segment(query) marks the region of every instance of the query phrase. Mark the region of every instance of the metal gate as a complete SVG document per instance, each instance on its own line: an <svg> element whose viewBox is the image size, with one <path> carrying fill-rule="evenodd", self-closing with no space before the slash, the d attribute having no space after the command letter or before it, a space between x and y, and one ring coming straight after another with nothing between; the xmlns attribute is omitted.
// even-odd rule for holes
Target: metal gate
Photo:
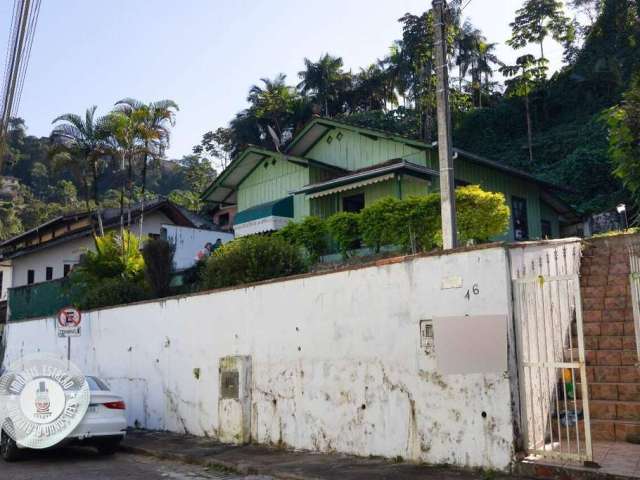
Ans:
<svg viewBox="0 0 640 480"><path fill-rule="evenodd" d="M640 363L640 244L636 241L628 244L630 267L630 273L629 277L632 302L635 336L639 365Z"/></svg>
<svg viewBox="0 0 640 480"><path fill-rule="evenodd" d="M556 459L587 462L592 460L592 452L580 289L579 273L580 257L580 242L569 243L551 242L529 247L524 246L511 249L512 279L520 390L521 422L526 451L530 455Z"/></svg>

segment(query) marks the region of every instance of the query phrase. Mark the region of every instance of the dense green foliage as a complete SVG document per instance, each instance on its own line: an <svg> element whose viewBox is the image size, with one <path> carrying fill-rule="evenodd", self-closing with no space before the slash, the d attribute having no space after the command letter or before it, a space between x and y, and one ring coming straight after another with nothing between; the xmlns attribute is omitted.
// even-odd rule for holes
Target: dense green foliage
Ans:
<svg viewBox="0 0 640 480"><path fill-rule="evenodd" d="M144 280L144 261L137 236L125 230L124 235L111 232L103 236L95 236L95 251L89 250L82 256L79 264L72 272L69 277L71 291L74 295L73 303L83 309L87 309L141 300L149 296Z"/></svg>
<svg viewBox="0 0 640 480"><path fill-rule="evenodd" d="M438 192L422 196L411 196L402 200L392 197L385 197L366 207L360 213L338 212L324 220L317 217L308 217L300 223L291 222L274 235L298 248L303 247L309 264L315 264L324 253L328 253L328 236L346 261L361 246L367 247L374 253L379 253L382 247L389 246L410 253L442 247L440 197ZM509 226L510 212L503 194L484 191L477 184L456 188L458 239L461 245L485 242L505 234Z"/></svg>
<svg viewBox="0 0 640 480"><path fill-rule="evenodd" d="M249 283L306 272L305 262L298 247L275 235L269 236L254 235L240 238L228 243L216 250L207 260L201 284L205 288L217 288Z"/></svg>
<svg viewBox="0 0 640 480"><path fill-rule="evenodd" d="M491 238L505 234L509 227L510 210L506 203L505 194L483 191L477 184L456 188L456 217L459 243L464 245L470 242L488 242Z"/></svg>
<svg viewBox="0 0 640 480"><path fill-rule="evenodd" d="M83 310L113 306L118 305L122 305L151 298L149 291L145 287L146 284L128 279L117 278L113 277L104 279L99 283L89 289L81 290L82 293L77 296L74 304Z"/></svg>
<svg viewBox="0 0 640 480"><path fill-rule="evenodd" d="M363 243L368 247L378 253L383 245L391 244L398 241L395 232L395 225L397 221L397 215L400 209L401 201L393 197L386 197L377 201L360 212L359 224L359 229Z"/></svg>
<svg viewBox="0 0 640 480"><path fill-rule="evenodd" d="M396 245L406 252L426 251L442 246L440 197L437 192L423 196L412 196L402 200L391 198L384 198L365 208L360 214L360 234L364 243L377 252L382 245ZM461 246L471 242L479 243L486 242L505 233L509 225L510 212L503 194L483 191L477 184L456 188L456 210L458 239Z"/></svg>
<svg viewBox="0 0 640 480"><path fill-rule="evenodd" d="M330 216L326 221L328 231L332 238L338 246L339 250L342 255L343 259L347 259L351 251L359 247L360 235L360 214L349 212L339 212Z"/></svg>
<svg viewBox="0 0 640 480"><path fill-rule="evenodd" d="M329 247L327 226L324 220L315 216L309 216L304 218L301 222L289 222L289 224L275 234L280 236L290 243L295 245L300 248L304 249L306 256L311 264L316 263L327 251Z"/></svg>
<svg viewBox="0 0 640 480"><path fill-rule="evenodd" d="M640 71L634 79L630 89L624 94L622 103L610 111L608 116L610 128L610 153L615 168L614 173L621 178L624 184L633 194L636 205L640 205Z"/></svg>
<svg viewBox="0 0 640 480"><path fill-rule="evenodd" d="M395 221L391 224L393 243L401 248L403 252L412 253L433 250L439 242L440 218L440 210L439 197L436 193L425 196L412 196L399 203L395 212Z"/></svg>
<svg viewBox="0 0 640 480"><path fill-rule="evenodd" d="M144 261L144 274L145 280L156 298L164 297L170 294L171 290L170 286L172 277L175 246L164 239L158 238L147 240L144 244L142 250L142 254Z"/></svg>
<svg viewBox="0 0 640 480"><path fill-rule="evenodd" d="M573 191L562 196L580 212L587 214L610 209L618 202L628 200L628 193L613 174L608 147L608 127L601 114L621 101L622 92L628 90L631 76L640 67L640 2L636 0L570 0L571 11L559 0L525 0L512 23L512 37L508 43L515 49L534 44L539 55L522 55L514 65L503 65L494 53L495 47L471 22L462 18L461 2L450 2L451 25L448 42L452 62L450 92L455 145L459 147L532 173L542 179L571 187ZM206 133L196 151L226 164L231 155L248 144L258 144L272 149L275 144L286 144L313 112L336 117L362 126L383 129L428 141L433 140L436 125L435 112L432 21L430 11L420 15L407 14L401 18L402 38L394 42L388 54L379 61L354 73L344 70L341 57L324 55L315 61L306 59L298 85L288 85L283 75L273 80L263 79L262 86L252 88L248 98L249 107L237 114L228 126ZM545 44L554 39L564 46L564 67L549 79L546 69ZM498 68L507 76L505 89L491 79ZM579 24L570 16L576 9L584 13L585 23Z"/></svg>
<svg viewBox="0 0 640 480"><path fill-rule="evenodd" d="M4 159L0 181L0 240L8 238L63 213L119 207L122 200L126 209L131 204L155 199L159 195L168 196L186 208L197 211L204 207L198 195L215 177L216 173L210 162L196 155L188 155L178 160L167 160L164 156L171 121L163 107L172 107L172 103L155 102L148 105L139 104L128 98L128 108L138 107L141 113L136 117L135 140L129 150L120 145L108 127L120 126L120 142L127 140L122 131L128 117L124 112L119 112L115 123L109 116L97 117L95 107L90 107L84 115L65 114L57 118L50 138L28 135L22 119L12 119L7 136L8 152ZM125 195L120 195L124 183ZM122 169L123 159L126 168Z"/></svg>
<svg viewBox="0 0 640 480"><path fill-rule="evenodd" d="M92 107L83 116L68 114L58 117L52 138L28 136L23 121L12 118L7 140L9 151L1 173L17 178L21 183L8 194L5 189L0 207L0 236L4 238L66 211L118 206L124 200L125 205L162 194L195 211L204 207L198 195L215 175L211 162L218 168L226 167L233 155L248 144L283 148L314 112L364 126L383 129L431 142L436 128L433 19L430 11L418 15L407 14L399 19L403 34L379 60L354 72L346 70L342 58L328 53L316 59L306 58L295 82L282 75L262 79L248 90L247 108L237 113L228 125L205 133L193 156L170 162L162 156L177 107L171 100L145 104L128 98L118 102L113 111L101 118ZM561 195L581 213L588 214L612 208L618 202L630 200L628 170L620 167L620 122L622 94L631 89L631 79L640 69L640 0L570 0L567 5L558 0L524 0L513 21L509 45L517 50L527 45L535 45L535 55L521 55L515 65L504 65L495 54L495 45L462 14L463 2L452 0L449 8L450 101L456 146L530 172L542 179L568 186L574 191ZM545 44L553 40L563 44L565 65L549 79L546 69ZM507 77L504 87L492 79L498 69ZM571 18L576 9L584 13L582 24ZM102 128L106 126L117 127L105 138ZM16 209L12 214L3 213L10 204ZM612 175L613 159L619 176Z"/></svg>

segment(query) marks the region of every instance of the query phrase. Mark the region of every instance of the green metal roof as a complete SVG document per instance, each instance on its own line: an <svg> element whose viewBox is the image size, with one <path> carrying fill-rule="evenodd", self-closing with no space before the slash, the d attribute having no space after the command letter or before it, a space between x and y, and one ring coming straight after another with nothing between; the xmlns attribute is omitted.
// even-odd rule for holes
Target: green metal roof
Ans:
<svg viewBox="0 0 640 480"><path fill-rule="evenodd" d="M270 202L260 204L239 212L235 216L234 223L237 225L251 221L273 216L293 218L294 214L293 205L293 195Z"/></svg>

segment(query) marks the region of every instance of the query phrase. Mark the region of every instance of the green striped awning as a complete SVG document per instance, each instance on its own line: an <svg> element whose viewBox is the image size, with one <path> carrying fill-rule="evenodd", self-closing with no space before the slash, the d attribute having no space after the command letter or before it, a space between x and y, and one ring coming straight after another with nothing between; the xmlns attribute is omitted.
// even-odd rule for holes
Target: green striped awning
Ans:
<svg viewBox="0 0 640 480"><path fill-rule="evenodd" d="M292 220L294 215L293 200L293 196L290 196L270 202L257 205L241 211L236 214L234 220L234 229L236 236L241 236L269 231L277 230L283 227Z"/></svg>

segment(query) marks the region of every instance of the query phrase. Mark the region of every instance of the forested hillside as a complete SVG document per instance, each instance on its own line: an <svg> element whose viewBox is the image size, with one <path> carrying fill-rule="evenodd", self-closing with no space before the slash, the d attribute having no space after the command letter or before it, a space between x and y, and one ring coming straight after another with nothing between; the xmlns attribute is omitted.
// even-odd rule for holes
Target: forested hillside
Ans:
<svg viewBox="0 0 640 480"><path fill-rule="evenodd" d="M1 172L5 177L0 193L0 238L5 238L66 211L116 206L163 194L194 210L204 208L198 194L238 151L248 144L281 149L314 113L363 125L390 130L431 143L436 137L435 75L433 57L433 19L429 10L421 15L406 14L400 20L403 34L378 61L355 72L345 70L342 58L327 53L316 60L306 58L296 80L281 74L272 79L263 78L248 90L248 107L235 115L227 125L207 132L190 156L171 161L164 156L178 106L169 100L146 105L126 98L104 117L95 117L95 106L82 115L66 114L55 120L51 137L31 137L20 118L11 121ZM640 194L640 0L524 0L511 25L512 37L507 43L518 52L532 44L539 55L520 55L514 65L506 65L496 55L496 45L466 18L460 1L449 1L448 22L449 26L450 98L456 146L531 172L538 177L573 189L565 198L583 215L611 209L621 201L632 203ZM552 39L564 45L564 65L561 70L549 76L544 48ZM496 81L498 70L506 81Z"/></svg>
<svg viewBox="0 0 640 480"><path fill-rule="evenodd" d="M101 208L120 207L121 200L126 205L140 201L143 197L148 201L160 195L166 196L192 210L198 210L202 206L197 194L215 177L215 172L208 162L195 155L189 155L177 160L168 160L161 154L150 149L145 160L141 150L133 156L131 171L121 168L123 158L114 139L112 146L108 144L111 139L105 135L98 158L84 152L76 145L67 145L70 137L61 142L55 136L61 136L59 131L50 137L37 137L28 134L27 128L22 119L11 119L7 141L7 153L3 159L3 176L0 185L0 239L8 238L16 234L34 227L53 217L70 212L94 210L98 203ZM66 124L70 134L78 135L78 141L88 141L88 136L72 129L72 124ZM143 163L148 165L143 190L141 179ZM125 184L125 195L121 195Z"/></svg>
<svg viewBox="0 0 640 480"><path fill-rule="evenodd" d="M517 51L529 43L540 47L540 55L522 55L514 65L505 65L495 54L495 44L464 17L460 3L450 2L450 89L455 145L530 172L541 178L570 187L576 192L566 197L580 213L586 214L611 209L620 201L629 201L630 194L613 174L609 142L608 111L620 102L640 64L640 3L633 0L573 0L565 3L555 0L525 0L511 26L514 34L508 44ZM297 85L290 84L284 74L272 79L263 79L250 89L247 99L249 107L236 115L227 127L208 132L195 150L225 164L231 155L250 142L272 148L275 142L286 143L313 112L368 126L391 130L430 142L435 139L435 75L433 61L433 23L430 11L419 16L407 14L400 19L404 34L379 61L356 72L345 71L341 57L326 54L316 61L305 59L305 69L300 72ZM563 43L565 66L552 76L548 75L544 47L552 38ZM493 80L497 71L501 71L507 79L504 85ZM527 102L531 129L530 146L527 125Z"/></svg>

